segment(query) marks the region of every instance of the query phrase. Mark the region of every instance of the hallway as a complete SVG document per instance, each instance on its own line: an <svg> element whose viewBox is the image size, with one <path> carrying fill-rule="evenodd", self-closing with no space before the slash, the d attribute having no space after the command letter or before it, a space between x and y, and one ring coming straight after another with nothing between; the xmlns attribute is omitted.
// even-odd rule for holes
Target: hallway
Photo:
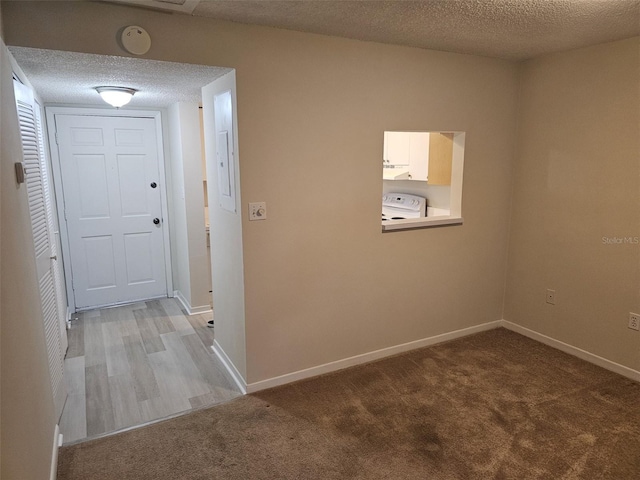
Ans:
<svg viewBox="0 0 640 480"><path fill-rule="evenodd" d="M66 444L143 424L190 410L227 401L241 394L211 349L215 330L205 326L212 314L186 316L174 299L167 298L122 306L78 313L69 330L69 346L65 360L65 373L68 396L59 424Z"/></svg>

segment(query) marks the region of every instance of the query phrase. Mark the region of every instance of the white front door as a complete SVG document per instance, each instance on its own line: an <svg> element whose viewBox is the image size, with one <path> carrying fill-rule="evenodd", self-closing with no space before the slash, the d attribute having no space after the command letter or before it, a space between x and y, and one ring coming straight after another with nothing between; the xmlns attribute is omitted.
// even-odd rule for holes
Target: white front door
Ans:
<svg viewBox="0 0 640 480"><path fill-rule="evenodd" d="M81 309L127 302L167 295L163 215L161 193L164 189L159 177L159 156L155 119L146 118L72 115L55 114L55 122L70 256L71 270L76 309Z"/></svg>

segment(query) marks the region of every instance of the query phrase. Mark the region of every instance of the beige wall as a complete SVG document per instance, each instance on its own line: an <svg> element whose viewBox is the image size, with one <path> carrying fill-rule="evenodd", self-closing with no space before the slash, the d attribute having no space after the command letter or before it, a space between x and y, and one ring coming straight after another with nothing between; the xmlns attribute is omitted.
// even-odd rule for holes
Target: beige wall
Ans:
<svg viewBox="0 0 640 480"><path fill-rule="evenodd" d="M0 192L2 236L0 250L0 328L1 334L0 359L0 464L0 477L4 479L40 480L49 478L51 458L56 421L50 384L47 357L34 258L27 246L32 244L25 185L18 187L16 183L13 163L22 156L13 89L11 68L4 43L0 42Z"/></svg>
<svg viewBox="0 0 640 480"><path fill-rule="evenodd" d="M216 322L216 336L248 383L395 345L499 319L503 313L507 243L510 250L504 318L636 369L640 368L638 334L625 328L629 309L638 311L639 262L637 245L602 245L602 236L638 236L638 217L638 72L637 39L550 56L522 65L520 129L516 136L517 65L485 58L381 45L93 3L4 2L5 34L9 44L124 56L114 38L123 25L142 24L154 39L148 58L236 68L242 198L239 217L213 217L225 242L213 253L214 268L229 260L235 283L247 290L244 305L237 288ZM29 235L25 201L13 185L11 163L17 149L11 110L4 106L13 101L2 60L2 105L2 472L9 478L46 478L53 424L43 335L35 323L37 298L30 260L19 254ZM380 211L382 135L383 130L454 130L467 132L463 204L464 226L380 234ZM247 223L247 202L267 201L268 221ZM556 288L558 305L549 308L544 302L545 288ZM508 230L513 178L513 205L510 237ZM219 276L218 295L230 287ZM521 143L514 162L516 138Z"/></svg>
<svg viewBox="0 0 640 480"><path fill-rule="evenodd" d="M229 359L236 371L234 375L247 379L245 321L245 299L242 224L242 206L240 200L240 178L236 173L234 178L236 197L236 214L222 208L219 200L218 177L216 154L216 123L214 103L216 95L230 90L232 97L232 111L237 110L236 83L235 72L232 71L202 89L203 117L203 133L204 137L209 205L208 210L211 228L210 230L212 286L214 311L216 351ZM237 115L233 122L233 149L236 153L233 157L233 172L239 171L238 154Z"/></svg>
<svg viewBox="0 0 640 480"><path fill-rule="evenodd" d="M189 271L188 226L187 222L184 177L182 142L180 123L180 105L176 102L167 109L169 156L170 171L167 182L172 192L167 192L170 200L170 222L171 252L173 280L173 288L188 302L191 296L191 287Z"/></svg>
<svg viewBox="0 0 640 480"><path fill-rule="evenodd" d="M191 309L207 310L209 306L208 278L209 274L204 217L204 203L199 108L198 103L180 102L170 106L167 112L171 171L170 177L171 195L171 218L172 261L174 272L174 290L178 290Z"/></svg>
<svg viewBox="0 0 640 480"><path fill-rule="evenodd" d="M210 308L209 279L209 257L207 252L204 213L204 199L202 165L202 156L200 132L201 132L199 107L197 103L188 103L182 102L180 106L180 112L182 139L186 205L188 228L189 264L191 291L190 305L193 309L206 310Z"/></svg>
<svg viewBox="0 0 640 480"><path fill-rule="evenodd" d="M634 369L640 370L640 334L627 328L629 311L640 313L640 245L636 243L605 244L603 238L640 237L640 38L627 40L548 56L523 64L521 74L520 109L517 159L515 165L509 260L505 308L505 319ZM546 288L556 289L556 306L545 304Z"/></svg>
<svg viewBox="0 0 640 480"><path fill-rule="evenodd" d="M499 319L502 315L512 157L514 151L517 80L517 65L492 59L368 43L94 3L9 2L5 8L7 37L12 45L123 55L114 38L123 25L137 24L145 27L154 39L148 58L235 67L237 78L244 253L247 371L246 380L250 383L367 352ZM467 132L463 205L464 226L381 234L380 215L382 137L384 130L446 130ZM267 201L269 220L248 223L246 217L246 202Z"/></svg>

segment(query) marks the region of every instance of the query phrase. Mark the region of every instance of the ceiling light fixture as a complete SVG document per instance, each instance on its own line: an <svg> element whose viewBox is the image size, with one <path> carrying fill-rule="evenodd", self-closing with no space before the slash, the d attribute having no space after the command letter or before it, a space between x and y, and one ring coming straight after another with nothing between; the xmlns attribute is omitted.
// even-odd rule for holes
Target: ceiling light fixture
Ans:
<svg viewBox="0 0 640 480"><path fill-rule="evenodd" d="M131 99L137 90L132 88L122 87L101 86L95 88L105 102L116 108L119 108L129 103Z"/></svg>

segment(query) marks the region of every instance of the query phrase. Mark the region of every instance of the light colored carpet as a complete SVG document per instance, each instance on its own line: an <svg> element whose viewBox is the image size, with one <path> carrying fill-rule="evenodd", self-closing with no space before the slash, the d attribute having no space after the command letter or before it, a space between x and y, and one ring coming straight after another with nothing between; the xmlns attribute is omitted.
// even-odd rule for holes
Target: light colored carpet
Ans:
<svg viewBox="0 0 640 480"><path fill-rule="evenodd" d="M191 479L251 480L256 479L426 479L430 480L467 479L600 479L623 480L640 478L640 384L604 370L509 331L498 329L365 365L251 395L148 427L60 449L58 480Z"/></svg>

